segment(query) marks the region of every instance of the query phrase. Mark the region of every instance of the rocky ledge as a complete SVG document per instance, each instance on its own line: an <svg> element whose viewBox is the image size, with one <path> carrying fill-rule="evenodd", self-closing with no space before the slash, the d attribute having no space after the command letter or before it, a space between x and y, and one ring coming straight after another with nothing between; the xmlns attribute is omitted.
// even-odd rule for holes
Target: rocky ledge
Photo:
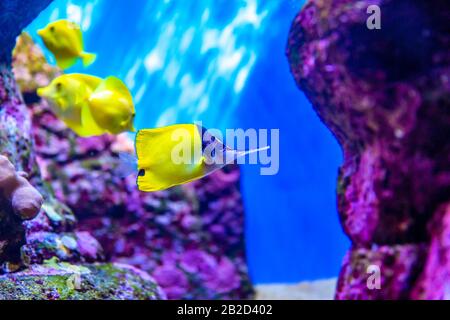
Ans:
<svg viewBox="0 0 450 320"><path fill-rule="evenodd" d="M287 53L292 73L300 89L304 91L317 113L342 146L345 161L339 170L338 189L338 209L343 228L353 245L344 261L336 295L337 299L450 299L450 273L450 63L450 31L449 26L450 4L447 0L424 1L392 0L336 0L330 1L310 0L295 19L289 34ZM368 7L375 4L381 9L381 29L367 28ZM380 285L377 289L367 285L367 281L372 274L372 270L379 270Z"/></svg>
<svg viewBox="0 0 450 320"><path fill-rule="evenodd" d="M0 2L0 147L2 165L2 177L7 177L2 186L2 194L0 198L0 275L0 299L161 299L166 296L158 289L155 281L146 273L130 266L105 263L103 251L100 244L90 233L77 230L77 220L68 206L54 197L54 189L42 179L41 170L37 162L31 115L17 86L11 65L12 57L11 53L17 37L25 26L33 20L51 1L47 0L11 0Z"/></svg>

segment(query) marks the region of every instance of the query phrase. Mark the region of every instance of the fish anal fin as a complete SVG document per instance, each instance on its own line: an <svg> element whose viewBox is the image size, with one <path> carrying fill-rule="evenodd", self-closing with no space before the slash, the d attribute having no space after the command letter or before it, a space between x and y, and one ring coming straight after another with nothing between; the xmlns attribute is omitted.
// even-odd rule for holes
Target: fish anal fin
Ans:
<svg viewBox="0 0 450 320"><path fill-rule="evenodd" d="M90 110L90 108L88 104L87 104L82 108L81 113L81 126L83 129L83 131L93 136L99 135L103 135L107 131L100 127L94 119Z"/></svg>
<svg viewBox="0 0 450 320"><path fill-rule="evenodd" d="M77 57L55 57L56 61L58 67L64 70L69 68L76 64L77 60Z"/></svg>

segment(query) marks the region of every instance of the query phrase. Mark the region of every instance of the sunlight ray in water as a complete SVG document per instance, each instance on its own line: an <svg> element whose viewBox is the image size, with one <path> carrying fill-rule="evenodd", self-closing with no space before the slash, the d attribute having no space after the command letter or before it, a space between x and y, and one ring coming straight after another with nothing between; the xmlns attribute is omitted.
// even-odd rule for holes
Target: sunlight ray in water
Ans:
<svg viewBox="0 0 450 320"><path fill-rule="evenodd" d="M260 54L264 53L261 44L268 35L268 28L274 28L272 18L283 1L249 0L231 2L222 0L218 1L180 2L165 0L146 2L144 6L141 1L133 1L129 5L141 8L132 13L131 8L126 10L120 5L106 10L101 10L107 5L105 0L86 1L78 0L54 1L50 8L28 29L33 30L34 25L43 24L56 19L68 18L80 24L86 35L86 42L95 51L96 47L110 47L109 67L129 85L137 105L137 127L146 127L174 122L190 122L200 119L210 125L225 128L239 103L240 95L253 68ZM118 14L129 15L118 20L128 21L133 20L146 22L133 25L115 26L117 30L126 28L125 39L122 34L117 34L117 39L100 30L103 26L105 19L112 21ZM97 64L90 68L90 72L103 71L103 66ZM126 49L125 58L121 57L124 49L114 50L120 41ZM103 37L90 37L92 33L105 35ZM73 72L82 71L77 67L73 67Z"/></svg>

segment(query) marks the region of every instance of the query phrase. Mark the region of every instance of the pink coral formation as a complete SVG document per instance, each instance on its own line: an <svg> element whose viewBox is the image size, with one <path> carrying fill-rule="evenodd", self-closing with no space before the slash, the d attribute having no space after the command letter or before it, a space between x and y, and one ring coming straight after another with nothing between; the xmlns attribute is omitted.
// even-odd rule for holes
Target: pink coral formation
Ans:
<svg viewBox="0 0 450 320"><path fill-rule="evenodd" d="M27 174L23 172L16 172L12 163L4 156L0 156L0 189L4 197L10 201L14 212L24 220L28 220L34 218L38 213L43 203L43 199L40 193L26 180Z"/></svg>
<svg viewBox="0 0 450 320"><path fill-rule="evenodd" d="M10 0L0 2L0 92L0 152L5 158L0 158L0 172L3 196L0 197L0 299L158 299L165 298L152 278L141 270L120 264L102 263L103 256L100 244L89 233L76 230L76 219L68 207L54 197L52 188L43 181L36 159L34 138L31 132L31 120L30 113L19 92L11 66L11 54L17 37L25 26L32 21L51 0ZM67 288L67 281L78 275L80 270L87 270L86 274L76 283L80 290ZM33 63L41 58L25 60ZM51 267L47 266L49 258L53 263ZM27 172L29 176L28 182L23 172ZM29 83L42 83L36 79ZM45 200L41 208L42 196ZM23 85L26 78L21 78ZM33 55L32 50L27 53Z"/></svg>
<svg viewBox="0 0 450 320"><path fill-rule="evenodd" d="M346 0L325 1L311 0L297 16L290 31L287 52L292 72L298 85L306 94L320 117L335 135L343 148L344 162L340 170L338 185L338 210L344 230L353 244L342 266L336 298L341 299L449 299L450 271L448 263L450 230L448 226L450 195L450 104L449 77L450 65L448 21L450 14L450 3L444 0L414 2L403 0L358 1ZM382 29L370 30L366 25L368 7L374 4L379 5L382 13ZM381 290L371 290L366 283L370 273L366 271L373 265L380 267Z"/></svg>

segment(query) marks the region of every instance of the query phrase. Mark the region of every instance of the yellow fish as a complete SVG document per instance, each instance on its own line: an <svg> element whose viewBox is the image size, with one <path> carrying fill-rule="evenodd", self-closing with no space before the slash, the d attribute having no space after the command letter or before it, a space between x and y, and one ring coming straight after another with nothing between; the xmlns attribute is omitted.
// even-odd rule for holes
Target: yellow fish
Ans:
<svg viewBox="0 0 450 320"><path fill-rule="evenodd" d="M85 52L82 33L79 25L67 20L59 20L49 24L44 28L37 31L38 34L42 39L45 45L52 53L55 57L58 66L63 69L66 69L72 66L81 58L84 66L88 66L94 62L96 58L95 54Z"/></svg>
<svg viewBox="0 0 450 320"><path fill-rule="evenodd" d="M85 137L100 135L107 133L116 134L126 131L135 131L133 124L135 111L131 95L124 83L116 77L109 77L104 80L100 78L84 74L66 74L58 77L51 82L49 86L36 90L39 96L48 100L53 111L71 129L80 136Z"/></svg>
<svg viewBox="0 0 450 320"><path fill-rule="evenodd" d="M108 77L103 81L89 97L88 101L90 108L89 107L90 112L83 112L83 122L90 123L92 119L102 128L109 132L107 133L116 134L127 131L136 131L133 125L135 114L135 110L131 94L125 84L119 79L115 77Z"/></svg>
<svg viewBox="0 0 450 320"><path fill-rule="evenodd" d="M90 111L89 110L88 98L101 83L102 79L97 77L81 74L67 74L55 78L48 86L37 90L37 94L48 101L53 112L71 129L80 136L84 137L104 134L105 130L99 127L96 122L88 117L82 123L82 114Z"/></svg>
<svg viewBox="0 0 450 320"><path fill-rule="evenodd" d="M267 149L269 147L247 151L239 151L229 148L211 134L204 128L195 124L179 124L160 128L138 130L135 143L137 158L137 168L138 172L137 183L139 190L147 192L159 191L204 177L245 155ZM132 161L121 155L122 163L127 162L129 166Z"/></svg>

